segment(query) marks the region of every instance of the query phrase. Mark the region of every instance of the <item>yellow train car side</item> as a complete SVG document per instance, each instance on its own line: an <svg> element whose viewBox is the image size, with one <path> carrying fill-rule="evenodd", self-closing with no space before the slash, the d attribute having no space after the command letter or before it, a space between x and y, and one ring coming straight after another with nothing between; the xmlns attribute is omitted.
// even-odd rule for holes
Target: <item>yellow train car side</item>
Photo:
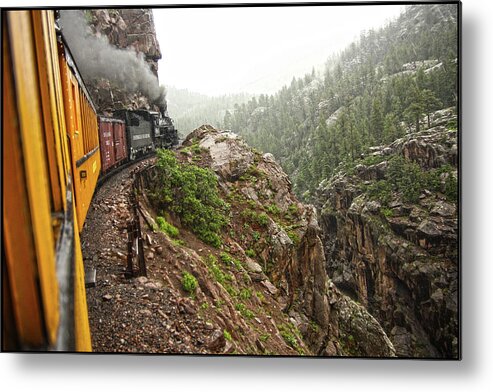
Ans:
<svg viewBox="0 0 493 392"><path fill-rule="evenodd" d="M2 299L3 303L2 326L2 351L38 351L50 350L73 351L92 351L84 282L84 271L79 234L92 198L100 168L98 146L96 113L74 65L68 63L64 44L57 41L53 11L37 10L33 11L10 11L2 13L3 97L3 200Z"/></svg>

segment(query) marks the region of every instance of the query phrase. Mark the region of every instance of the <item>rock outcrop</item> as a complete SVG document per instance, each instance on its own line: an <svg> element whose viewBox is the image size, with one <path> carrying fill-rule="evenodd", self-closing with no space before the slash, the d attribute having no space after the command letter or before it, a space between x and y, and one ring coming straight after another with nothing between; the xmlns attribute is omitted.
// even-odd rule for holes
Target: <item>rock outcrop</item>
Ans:
<svg viewBox="0 0 493 392"><path fill-rule="evenodd" d="M231 204L230 224L224 232L224 249L241 262L248 275L247 282L249 289L262 293L263 298L272 301L268 313L273 312L271 320L279 334L286 340L286 330L299 331L301 339L294 347L303 348L300 352L310 355L351 356L372 356L389 357L395 354L393 346L377 320L362 306L340 292L328 278L325 267L326 263L315 207L301 204L292 192L290 180L270 154L263 155L252 149L234 133L227 131L220 131L208 126L202 126L187 136L178 155L185 162L192 163L212 169L217 174L223 197ZM218 295L225 292L224 286L199 277L200 294L196 298L216 300ZM219 297L229 308L234 309L234 297ZM230 314L222 321L226 323L239 317ZM241 336L249 336L246 324ZM265 328L261 317L257 329ZM237 290L245 289L238 286Z"/></svg>
<svg viewBox="0 0 493 392"><path fill-rule="evenodd" d="M436 113L433 118L439 125L427 130L410 134L386 146L376 147L354 167L346 167L329 180L322 183L319 189L320 216L328 273L335 285L363 306L379 321L390 338L399 356L410 357L458 358L458 237L457 182L457 132L451 125L449 130L444 124L454 124L456 120L450 110Z"/></svg>
<svg viewBox="0 0 493 392"><path fill-rule="evenodd" d="M153 14L151 9L94 9L82 11L61 11L61 24L70 45L74 50L74 55L93 99L101 112L108 113L114 110L123 109L136 109L159 110L161 105L165 105L164 94L160 96L158 77L158 61L162 57L154 26ZM91 64L85 66L84 57L91 56ZM107 68L103 73L99 68Z"/></svg>

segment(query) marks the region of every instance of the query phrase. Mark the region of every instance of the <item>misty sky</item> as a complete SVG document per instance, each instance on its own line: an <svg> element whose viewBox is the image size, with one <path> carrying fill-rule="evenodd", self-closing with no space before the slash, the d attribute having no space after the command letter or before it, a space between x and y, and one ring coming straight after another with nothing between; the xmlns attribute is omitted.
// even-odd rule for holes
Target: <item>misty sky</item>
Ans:
<svg viewBox="0 0 493 392"><path fill-rule="evenodd" d="M386 21L397 17L404 7L399 5L367 5L361 6L276 7L261 8L155 9L154 14L156 30L163 57L159 64L159 78L161 83L210 95L244 92L255 93L274 93L285 84L290 83L292 76L302 76L314 66L323 64L331 54L337 52L359 37L361 31L382 26Z"/></svg>

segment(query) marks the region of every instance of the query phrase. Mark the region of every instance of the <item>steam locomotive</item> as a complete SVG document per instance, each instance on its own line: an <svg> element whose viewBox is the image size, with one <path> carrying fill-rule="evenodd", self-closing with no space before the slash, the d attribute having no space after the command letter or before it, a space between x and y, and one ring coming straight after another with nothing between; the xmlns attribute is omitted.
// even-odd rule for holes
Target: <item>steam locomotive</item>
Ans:
<svg viewBox="0 0 493 392"><path fill-rule="evenodd" d="M167 115L163 115L159 112L140 110L118 110L113 112L113 116L124 121L128 132L127 139L129 147L129 153L128 157L131 161L138 157L155 150L157 148L170 148L178 143L177 131L174 127L172 120Z"/></svg>
<svg viewBox="0 0 493 392"><path fill-rule="evenodd" d="M74 61L69 48L56 24L54 10L14 10L2 12L3 151L2 290L2 351L92 351L84 279L84 267L79 234L82 229L100 174L108 173L124 162L132 161L161 148L169 148L178 143L177 133L172 121L165 113L140 110L117 110L112 117L99 116Z"/></svg>
<svg viewBox="0 0 493 392"><path fill-rule="evenodd" d="M100 148L103 174L106 174L115 168L128 161L133 161L149 154L160 148L171 148L178 144L178 135L171 118L157 111L137 110L117 110L112 113L114 117L99 117L100 141Z"/></svg>

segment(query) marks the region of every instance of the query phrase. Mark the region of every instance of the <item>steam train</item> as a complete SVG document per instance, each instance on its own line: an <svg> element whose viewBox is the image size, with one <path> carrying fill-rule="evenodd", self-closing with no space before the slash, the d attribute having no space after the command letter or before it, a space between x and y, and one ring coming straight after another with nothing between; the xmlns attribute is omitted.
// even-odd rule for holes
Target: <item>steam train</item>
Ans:
<svg viewBox="0 0 493 392"><path fill-rule="evenodd" d="M103 174L107 174L123 163L135 160L150 154L159 148L170 148L178 144L178 140L177 131L174 126L171 118L158 112L143 110L118 110L113 112L113 118L98 116L99 126L100 152L102 168L101 169Z"/></svg>
<svg viewBox="0 0 493 392"><path fill-rule="evenodd" d="M30 10L2 11L3 101L3 143L2 300L2 351L92 351L84 279L84 268L79 234L82 229L100 174L110 172L123 163L137 159L160 148L169 148L178 142L177 133L170 118L165 113L146 111L116 111L112 117L99 116L61 32L57 27L54 10Z"/></svg>

